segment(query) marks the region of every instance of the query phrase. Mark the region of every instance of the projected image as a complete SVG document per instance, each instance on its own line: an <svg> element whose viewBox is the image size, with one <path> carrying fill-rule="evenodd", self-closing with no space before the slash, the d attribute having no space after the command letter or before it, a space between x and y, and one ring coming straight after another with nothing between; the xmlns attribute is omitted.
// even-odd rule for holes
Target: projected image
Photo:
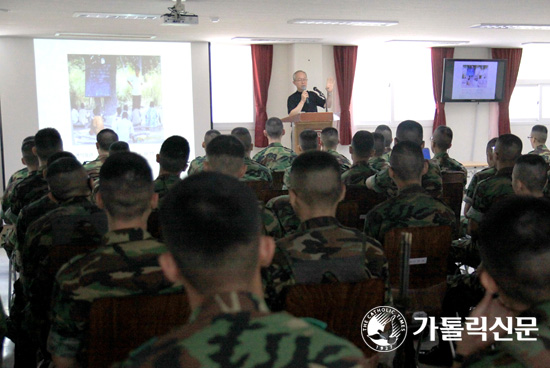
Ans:
<svg viewBox="0 0 550 368"><path fill-rule="evenodd" d="M462 70L462 88L487 88L487 81L489 68L488 65L463 65Z"/></svg>
<svg viewBox="0 0 550 368"><path fill-rule="evenodd" d="M164 139L164 132L162 115L161 56L67 54L72 139L74 145L87 144L96 144L96 134L104 128L110 128L117 132L120 140L130 143L161 143Z"/></svg>

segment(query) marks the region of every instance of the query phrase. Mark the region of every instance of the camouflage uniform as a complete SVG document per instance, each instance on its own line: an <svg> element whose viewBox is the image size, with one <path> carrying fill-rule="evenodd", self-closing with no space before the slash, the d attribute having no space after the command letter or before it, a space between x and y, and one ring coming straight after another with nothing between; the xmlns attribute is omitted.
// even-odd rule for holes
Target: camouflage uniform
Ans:
<svg viewBox="0 0 550 368"><path fill-rule="evenodd" d="M466 185L467 179L467 171L465 167L461 163L456 160L452 158L445 152L441 152L434 155L430 161L435 163L439 165L441 172L454 171L459 171L463 172L464 176L464 185Z"/></svg>
<svg viewBox="0 0 550 368"><path fill-rule="evenodd" d="M288 190L290 187L290 175L291 167L289 167L284 170L283 183L282 189L284 190Z"/></svg>
<svg viewBox="0 0 550 368"><path fill-rule="evenodd" d="M103 164L107 158L109 154L105 154L101 155L101 153L96 159L92 161L86 162L83 165L84 169L87 171L88 175L94 182L95 183L98 179L99 181L99 175L100 169Z"/></svg>
<svg viewBox="0 0 550 368"><path fill-rule="evenodd" d="M361 161L357 163L354 163L352 167L347 171L342 174L342 180L344 184L349 185L365 185L366 179L376 174L378 171L371 165L369 159L369 162Z"/></svg>
<svg viewBox="0 0 550 368"><path fill-rule="evenodd" d="M189 166L189 168L187 172L188 175L192 175L203 171L204 169L204 161L206 160L206 156L199 156L192 160Z"/></svg>
<svg viewBox="0 0 550 368"><path fill-rule="evenodd" d="M184 367L188 368L201 367L292 367L296 368L309 367L361 367L366 365L363 355L359 349L346 340L342 339L285 312L271 313L262 299L250 293L242 292L229 292L208 296L199 308L193 311L189 323L176 329L163 337L154 338L131 353L128 360L114 367Z"/></svg>
<svg viewBox="0 0 550 368"><path fill-rule="evenodd" d="M496 174L479 183L475 192L472 206L468 212L466 217L480 224L484 214L488 211L494 202L501 199L506 196L515 194L512 187L512 175L513 167L508 167L497 171Z"/></svg>
<svg viewBox="0 0 550 368"><path fill-rule="evenodd" d="M300 226L300 220L295 213L290 203L288 195L284 195L270 199L265 206L272 216L271 223L277 223L279 231L277 234L281 238L294 232ZM264 224L266 224L265 217L264 218Z"/></svg>
<svg viewBox="0 0 550 368"><path fill-rule="evenodd" d="M271 172L268 168L254 161L248 157L245 157L244 162L247 168L246 172L242 180L245 181L264 181L271 182L273 181L272 177Z"/></svg>
<svg viewBox="0 0 550 368"><path fill-rule="evenodd" d="M342 174L343 173L351 168L351 164L349 160L343 155L334 150L330 149L326 151L334 156L335 156L340 166L340 170Z"/></svg>
<svg viewBox="0 0 550 368"><path fill-rule="evenodd" d="M13 191L16 186L24 179L29 175L27 168L20 170L14 174L12 176L9 180L3 195L2 200L1 217L5 222L10 224L15 223L12 221L14 216L8 216L7 213L8 209L10 209L12 202Z"/></svg>
<svg viewBox="0 0 550 368"><path fill-rule="evenodd" d="M48 185L43 175L43 169L39 169L34 175L31 172L28 177L21 181L14 189L12 200L11 213L17 217L22 208L45 195L48 191Z"/></svg>
<svg viewBox="0 0 550 368"><path fill-rule="evenodd" d="M167 194L170 189L179 182L181 181L180 175L166 174L164 175L159 175L154 181L154 189L155 193L158 193L160 199Z"/></svg>
<svg viewBox="0 0 550 368"><path fill-rule="evenodd" d="M277 248L273 262L267 269L263 270L266 300L273 310L283 309L283 302L281 298L281 293L284 287L296 284L338 282L355 282L369 278L381 278L385 281L386 287L385 304L391 305L392 301L388 273L388 264L380 243L374 239L368 237L358 230L344 227L333 217L318 217L302 222L295 233L277 241Z"/></svg>
<svg viewBox="0 0 550 368"><path fill-rule="evenodd" d="M131 295L181 292L181 286L172 284L165 279L158 263L158 257L167 251L165 245L154 240L150 234L141 229L126 229L108 232L103 239L104 246L85 255L75 257L61 268L56 277L52 297L52 324L48 340L48 349L51 354L63 357L75 358L82 363L85 356L85 339L91 305L94 300L101 298Z"/></svg>
<svg viewBox="0 0 550 368"><path fill-rule="evenodd" d="M464 202L469 204L473 204L473 200L476 188L479 183L484 180L496 174L497 171L495 167L488 167L474 174L467 188L465 193Z"/></svg>
<svg viewBox="0 0 550 368"><path fill-rule="evenodd" d="M389 158L390 157L385 154L382 155L377 157L371 157L368 162L372 167L378 171L379 171L388 167L389 165Z"/></svg>
<svg viewBox="0 0 550 368"><path fill-rule="evenodd" d="M527 154L536 154L542 156L547 163L550 164L550 151L544 144L538 146L532 151Z"/></svg>
<svg viewBox="0 0 550 368"><path fill-rule="evenodd" d="M475 368L500 367L550 367L550 358L548 341L550 341L550 301L545 301L533 306L519 315L521 317L536 317L538 331L534 333L532 332L530 337L535 337L537 341L517 341L516 332L503 337L509 338L513 341L497 341L493 349L487 348L487 349L467 357L462 366Z"/></svg>
<svg viewBox="0 0 550 368"><path fill-rule="evenodd" d="M432 197L420 185L410 185L400 190L397 197L389 199L373 208L367 215L365 223L365 233L384 244L385 233L394 228L417 227L436 226L449 225L455 232L455 214L448 206L441 201Z"/></svg>
<svg viewBox="0 0 550 368"><path fill-rule="evenodd" d="M281 171L291 166L292 162L297 156L291 149L285 147L280 143L276 142L269 145L254 156L253 160L265 166L269 169L273 171Z"/></svg>
<svg viewBox="0 0 550 368"><path fill-rule="evenodd" d="M428 172L422 176L422 186L433 198L442 198L442 184L441 171L438 165L432 162L428 161ZM379 193L384 193L390 197L396 196L398 191L397 187L389 175L388 169L383 169L374 176L374 185L372 189ZM373 178L369 179L373 181Z"/></svg>

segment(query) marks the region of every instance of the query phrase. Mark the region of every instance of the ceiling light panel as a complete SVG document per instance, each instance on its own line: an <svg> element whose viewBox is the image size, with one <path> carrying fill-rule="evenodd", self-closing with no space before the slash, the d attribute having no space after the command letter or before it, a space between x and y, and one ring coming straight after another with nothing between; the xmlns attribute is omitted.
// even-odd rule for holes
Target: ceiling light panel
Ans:
<svg viewBox="0 0 550 368"><path fill-rule="evenodd" d="M470 41L465 41L443 40L388 40L390 41L386 41L386 43L396 43L417 44L421 44L440 45L455 45L468 44L469 42Z"/></svg>
<svg viewBox="0 0 550 368"><path fill-rule="evenodd" d="M356 26L365 26L384 27L398 25L398 21L384 21L362 20L353 20L331 19L293 19L288 21L289 24L315 25L333 25Z"/></svg>
<svg viewBox="0 0 550 368"><path fill-rule="evenodd" d="M142 20L153 20L161 18L159 15L145 14L137 14L115 13L101 13L79 12L73 13L73 17L78 18L103 19L119 19Z"/></svg>
<svg viewBox="0 0 550 368"><path fill-rule="evenodd" d="M546 30L546 31L550 30L550 25L546 24L485 24L484 23L480 24L474 25L470 28L493 29L503 29L524 30Z"/></svg>
<svg viewBox="0 0 550 368"><path fill-rule="evenodd" d="M143 40L149 40L157 38L153 35L143 35L121 34L114 34L92 33L86 33L64 32L58 32L54 34L56 37L69 38L79 38L88 39L92 38L109 39L120 39Z"/></svg>
<svg viewBox="0 0 550 368"><path fill-rule="evenodd" d="M322 41L322 38L285 38L263 37L234 37L231 41L254 43L313 43L317 43Z"/></svg>

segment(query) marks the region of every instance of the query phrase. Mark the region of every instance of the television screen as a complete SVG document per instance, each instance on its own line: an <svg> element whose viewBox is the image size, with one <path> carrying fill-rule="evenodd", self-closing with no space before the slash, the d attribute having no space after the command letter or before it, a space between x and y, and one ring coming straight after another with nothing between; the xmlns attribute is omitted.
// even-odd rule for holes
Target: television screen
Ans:
<svg viewBox="0 0 550 368"><path fill-rule="evenodd" d="M505 76L507 60L497 59L480 60L470 59L445 59L444 64L442 94L441 102L487 102L500 101L503 99L505 84Z"/></svg>

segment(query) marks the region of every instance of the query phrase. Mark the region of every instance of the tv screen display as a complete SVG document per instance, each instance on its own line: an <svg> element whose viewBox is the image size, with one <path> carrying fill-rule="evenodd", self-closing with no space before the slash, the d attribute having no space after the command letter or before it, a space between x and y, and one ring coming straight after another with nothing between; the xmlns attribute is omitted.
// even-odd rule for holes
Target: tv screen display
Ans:
<svg viewBox="0 0 550 368"><path fill-rule="evenodd" d="M505 76L507 60L497 59L480 60L470 59L445 59L444 64L442 94L442 102L489 102L500 101L503 99L505 84Z"/></svg>

